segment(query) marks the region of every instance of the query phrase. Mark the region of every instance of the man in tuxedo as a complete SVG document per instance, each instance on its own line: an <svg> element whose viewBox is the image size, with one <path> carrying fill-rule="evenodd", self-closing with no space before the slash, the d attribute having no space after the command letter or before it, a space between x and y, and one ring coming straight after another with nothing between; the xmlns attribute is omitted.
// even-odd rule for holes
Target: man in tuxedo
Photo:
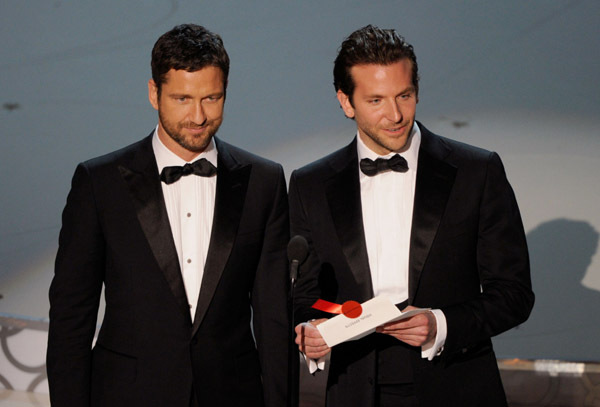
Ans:
<svg viewBox="0 0 600 407"><path fill-rule="evenodd" d="M78 165L63 214L54 278L50 290L50 323L47 364L52 406L285 406L287 387L288 318L286 308L287 272L286 245L289 235L287 196L282 166L232 146L214 136L222 121L230 61L220 37L201 26L179 25L159 38L152 51L152 78L148 84L150 104L158 111L158 125L147 138L115 152ZM92 350L100 296L104 284L106 305L104 319Z"/></svg>
<svg viewBox="0 0 600 407"><path fill-rule="evenodd" d="M435 135L414 119L418 97L418 67L413 47L394 31L368 26L352 33L342 44L334 65L334 83L341 109L357 124L357 136L348 146L294 172L289 183L291 235L303 235L309 242L309 256L301 269L295 292L295 321L309 321L296 326L296 342L308 358L319 359L331 352L327 393L327 406L507 406L490 338L525 321L533 306L527 247L517 203L497 154ZM315 326L332 316L311 307L319 298L340 304L350 300L363 302L376 296L386 296L401 309L432 308L430 312L378 327L376 333L328 348Z"/></svg>

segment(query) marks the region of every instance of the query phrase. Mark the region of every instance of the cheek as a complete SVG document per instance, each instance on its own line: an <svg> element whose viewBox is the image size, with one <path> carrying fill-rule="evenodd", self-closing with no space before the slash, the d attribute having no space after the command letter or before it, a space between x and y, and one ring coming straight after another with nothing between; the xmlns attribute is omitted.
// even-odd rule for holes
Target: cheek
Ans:
<svg viewBox="0 0 600 407"><path fill-rule="evenodd" d="M209 117L213 120L221 120L223 116L223 105L221 104L222 105L217 105L211 106L205 109L205 111Z"/></svg>
<svg viewBox="0 0 600 407"><path fill-rule="evenodd" d="M178 123L190 120L190 115L192 114L192 110L190 107L186 106L175 106L170 112L170 120L175 123Z"/></svg>
<svg viewBox="0 0 600 407"><path fill-rule="evenodd" d="M177 121L176 119L180 117L181 117L181 107L175 106L174 105L165 103L161 107L161 113L163 117L170 121Z"/></svg>
<svg viewBox="0 0 600 407"><path fill-rule="evenodd" d="M360 122L369 127L376 127L381 120L383 116L378 112L374 112L372 111L359 115L356 117L361 119L357 119L357 122L361 121Z"/></svg>
<svg viewBox="0 0 600 407"><path fill-rule="evenodd" d="M414 117L416 112L416 102L406 107L403 112L404 115L410 117Z"/></svg>

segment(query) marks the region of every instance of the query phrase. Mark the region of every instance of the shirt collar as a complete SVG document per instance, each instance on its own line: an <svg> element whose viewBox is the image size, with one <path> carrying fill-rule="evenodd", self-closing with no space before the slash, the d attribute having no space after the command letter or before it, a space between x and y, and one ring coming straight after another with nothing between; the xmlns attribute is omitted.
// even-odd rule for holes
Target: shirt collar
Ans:
<svg viewBox="0 0 600 407"><path fill-rule="evenodd" d="M416 170L418 161L418 155L421 138L421 132L415 120L408 142L409 148L405 151L399 154L406 159L410 171ZM357 141L358 159L359 161L364 158L368 158L374 160L378 158L389 158L396 154L395 152L391 152L388 154L381 156L374 152L364 144L357 131Z"/></svg>
<svg viewBox="0 0 600 407"><path fill-rule="evenodd" d="M173 166L183 166L188 162L179 157L165 146L158 136L158 125L155 129L152 140L152 144L159 172L160 173L164 167ZM213 138L210 142L207 147L201 154L194 158L192 162L202 158L206 159L216 167L217 165L217 154L218 152Z"/></svg>

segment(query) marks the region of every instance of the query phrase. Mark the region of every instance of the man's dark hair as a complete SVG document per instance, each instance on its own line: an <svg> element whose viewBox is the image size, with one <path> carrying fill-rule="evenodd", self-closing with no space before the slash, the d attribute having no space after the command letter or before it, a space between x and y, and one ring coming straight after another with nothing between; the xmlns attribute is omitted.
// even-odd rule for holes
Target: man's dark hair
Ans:
<svg viewBox="0 0 600 407"><path fill-rule="evenodd" d="M190 24L182 24L175 27L161 36L156 42L153 48L151 61L152 77L157 86L160 95L161 86L165 81L166 73L171 69L193 72L197 71L208 66L213 66L221 69L223 73L225 90L226 88L230 61L220 36L198 25Z"/></svg>
<svg viewBox="0 0 600 407"><path fill-rule="evenodd" d="M395 63L405 58L410 60L412 64L412 83L415 89L415 93L418 94L418 84L419 80L417 60L412 46L393 29L381 29L370 24L354 32L343 41L334 64L334 86L336 91L340 90L349 97L351 103L355 85L350 73L352 66L369 64L388 65Z"/></svg>

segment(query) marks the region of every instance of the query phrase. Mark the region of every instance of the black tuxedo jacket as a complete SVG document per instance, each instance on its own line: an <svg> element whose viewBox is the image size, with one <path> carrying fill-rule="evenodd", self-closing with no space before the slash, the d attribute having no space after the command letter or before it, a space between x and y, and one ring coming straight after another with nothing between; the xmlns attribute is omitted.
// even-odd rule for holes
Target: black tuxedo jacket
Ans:
<svg viewBox="0 0 600 407"><path fill-rule="evenodd" d="M506 402L490 338L526 320L533 305L526 241L517 204L498 155L435 135L419 124L423 136L419 152L409 259L409 305L442 309L446 317L448 332L443 353L431 362L420 358L420 348L413 348L411 363L420 406L505 406ZM363 229L356 139L349 146L292 173L289 192L291 233L305 236L309 243L309 257L301 268L295 294L296 320L300 322L312 318L331 317L309 308L319 297L339 304L351 299L361 302L374 297ZM327 393L328 406L374 406L377 371L374 336L380 334L372 334L360 340L338 345L332 351Z"/></svg>
<svg viewBox="0 0 600 407"><path fill-rule="evenodd" d="M194 323L191 317L164 201L150 136L136 144L79 165L76 170L63 216L54 276L50 290L50 322L47 365L52 406L189 406L193 386L200 406L285 406L287 386L287 340L289 333L286 307L287 273L286 245L289 237L286 188L282 167L216 139L218 162L215 210L210 243ZM93 351L92 346L101 291L104 284L106 305L105 316Z"/></svg>

